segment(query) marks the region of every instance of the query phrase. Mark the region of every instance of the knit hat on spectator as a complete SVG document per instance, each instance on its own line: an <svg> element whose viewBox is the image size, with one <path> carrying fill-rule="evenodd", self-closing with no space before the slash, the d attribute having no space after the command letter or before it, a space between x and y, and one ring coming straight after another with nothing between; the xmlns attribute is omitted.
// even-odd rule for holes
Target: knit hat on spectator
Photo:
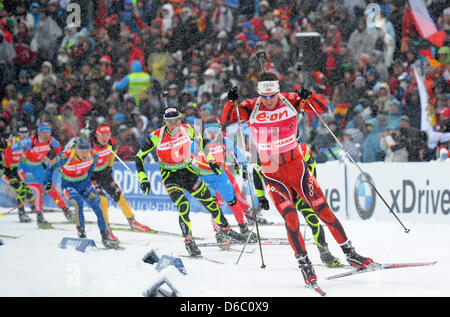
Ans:
<svg viewBox="0 0 450 317"><path fill-rule="evenodd" d="M121 122L122 124L125 120L125 118L124 114L120 113L118 113L113 116L113 120L116 120Z"/></svg>
<svg viewBox="0 0 450 317"><path fill-rule="evenodd" d="M202 111L205 110L209 111L211 114L213 111L213 107L212 105L208 103L208 104L203 105L201 108Z"/></svg>
<svg viewBox="0 0 450 317"><path fill-rule="evenodd" d="M23 69L23 70L20 71L19 76L19 80L20 78L24 78L28 77L28 73L27 71Z"/></svg>
<svg viewBox="0 0 450 317"><path fill-rule="evenodd" d="M357 76L355 80L355 83L361 83L365 84L366 82L365 78L361 76Z"/></svg>
<svg viewBox="0 0 450 317"><path fill-rule="evenodd" d="M405 121L409 123L410 123L410 118L408 116L404 115L400 117L400 121Z"/></svg>
<svg viewBox="0 0 450 317"><path fill-rule="evenodd" d="M359 57L359 61L360 61L366 65L369 64L370 60L370 56L368 54L364 53L362 53Z"/></svg>
<svg viewBox="0 0 450 317"><path fill-rule="evenodd" d="M210 76L215 77L215 71L213 69L209 68L204 72L204 76Z"/></svg>
<svg viewBox="0 0 450 317"><path fill-rule="evenodd" d="M376 76L376 70L372 68L368 69L366 74L368 75L366 76Z"/></svg>

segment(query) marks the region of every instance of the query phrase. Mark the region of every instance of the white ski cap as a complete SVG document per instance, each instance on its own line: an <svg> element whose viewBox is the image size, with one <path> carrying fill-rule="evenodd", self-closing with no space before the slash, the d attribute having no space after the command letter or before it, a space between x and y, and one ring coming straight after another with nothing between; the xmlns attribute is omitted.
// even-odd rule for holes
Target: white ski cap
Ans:
<svg viewBox="0 0 450 317"><path fill-rule="evenodd" d="M280 91L279 82L280 81L262 81L257 83L257 92L264 95L273 94Z"/></svg>

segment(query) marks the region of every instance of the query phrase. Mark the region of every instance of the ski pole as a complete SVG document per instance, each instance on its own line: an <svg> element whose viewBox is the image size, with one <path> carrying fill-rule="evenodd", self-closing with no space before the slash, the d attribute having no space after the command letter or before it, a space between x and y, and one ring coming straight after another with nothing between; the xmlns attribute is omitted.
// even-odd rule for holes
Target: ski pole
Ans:
<svg viewBox="0 0 450 317"><path fill-rule="evenodd" d="M320 120L322 123L327 129L344 152L349 158L352 162L352 163L356 165L360 171L364 176L372 188L380 198L389 210L404 229L405 233L409 233L411 229L407 229L398 217L393 211L392 209L378 191L368 176L346 150L322 118L318 113L309 100L307 99L308 104L315 114Z"/></svg>
<svg viewBox="0 0 450 317"><path fill-rule="evenodd" d="M255 223L257 234L260 252L261 258L262 263L261 268L265 268L266 266L264 263L263 255L260 236L257 215L257 213L254 205L250 180L250 175L248 171L248 163L247 161L245 167L247 175L247 180L250 194L250 198L252 206L253 215ZM245 152L245 142L242 125L241 124L239 110L237 101L235 101L235 107L236 109L239 128L241 138L243 143L243 148ZM262 72L265 72L264 61L262 60L266 58L266 54L263 50L256 53L260 66ZM251 234L250 233L242 249L236 264L238 263L244 251L249 240ZM252 230L253 232L253 227Z"/></svg>
<svg viewBox="0 0 450 317"><path fill-rule="evenodd" d="M42 195L46 193L44 192L46 191L42 192L36 196L29 199L22 203L10 210L6 212L2 213L0 213L0 216L2 216L6 215L19 208L38 198Z"/></svg>
<svg viewBox="0 0 450 317"><path fill-rule="evenodd" d="M257 215L256 210L254 205L250 180L248 169L248 162L244 162L246 163L244 168L246 169L248 186L249 186L251 204L252 204L253 215L257 232L258 241L259 245L260 252L262 264L261 263L261 268L265 268L266 266L264 263L263 255L260 236ZM237 116L240 134L244 147L243 147L245 150L245 142L242 125L241 124L239 110L237 101L235 101L235 105L237 113ZM243 252L250 238L250 235L249 235L242 249L239 257L236 263L237 265Z"/></svg>

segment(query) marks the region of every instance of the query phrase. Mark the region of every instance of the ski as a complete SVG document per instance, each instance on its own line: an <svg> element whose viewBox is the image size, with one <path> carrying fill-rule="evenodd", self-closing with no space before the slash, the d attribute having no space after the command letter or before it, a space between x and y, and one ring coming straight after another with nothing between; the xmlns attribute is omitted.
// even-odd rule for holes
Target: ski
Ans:
<svg viewBox="0 0 450 317"><path fill-rule="evenodd" d="M376 271L389 269L404 268L416 267L425 266L429 266L433 265L437 263L437 261L434 261L430 262L407 263L394 263L388 264L372 263L369 267L361 269L356 269L346 272L339 274L333 275L326 278L330 280L348 276Z"/></svg>
<svg viewBox="0 0 450 317"><path fill-rule="evenodd" d="M326 264L322 263L316 263L318 264L313 264L313 266L318 267L324 267L334 269L352 269L353 267L351 265L341 264L334 266L330 266Z"/></svg>
<svg viewBox="0 0 450 317"><path fill-rule="evenodd" d="M309 284L309 285L313 290L321 296L326 296L326 292L321 289L319 285L318 285L316 281L314 281Z"/></svg>
<svg viewBox="0 0 450 317"><path fill-rule="evenodd" d="M206 261L211 262L217 264L225 264L225 262L220 261L209 258L202 255L197 256L183 255L177 255L180 257L193 259L197 259Z"/></svg>
<svg viewBox="0 0 450 317"><path fill-rule="evenodd" d="M136 230L129 228L129 224L111 223L110 224L110 225L115 227L111 227L112 230L120 231L135 232L140 233L157 234L171 236L179 237L183 237L181 234L170 232L151 229L147 232ZM52 225L64 225L62 224L67 225L73 224L72 225L75 223L68 221L53 221L49 223ZM98 223L94 221L85 221L85 224L91 224L95 225ZM205 238L198 237L194 237L194 238L199 240L203 240ZM60 229L63 230L65 229Z"/></svg>
<svg viewBox="0 0 450 317"><path fill-rule="evenodd" d="M12 235L8 235L0 234L0 238L14 239L18 239L19 238L23 236L21 235L16 236Z"/></svg>
<svg viewBox="0 0 450 317"><path fill-rule="evenodd" d="M55 227L51 224L53 223L50 223L50 227L44 229L44 230L49 229L61 231L74 231L73 229L65 228Z"/></svg>
<svg viewBox="0 0 450 317"><path fill-rule="evenodd" d="M127 249L123 246L118 246L115 248L110 248L102 247L98 247L96 248L103 251L105 250L109 250L122 251Z"/></svg>
<svg viewBox="0 0 450 317"><path fill-rule="evenodd" d="M52 221L48 223L51 223L49 224L56 225L54 224L59 225L64 225L69 224L73 225L76 223L69 221Z"/></svg>
<svg viewBox="0 0 450 317"><path fill-rule="evenodd" d="M197 243L198 248L199 247L219 247L221 248L235 246L240 246L244 244L245 243L231 243L233 242L225 243L210 242L206 242L204 243ZM267 239L261 239L261 245L289 245L289 242L285 239L279 239L281 240L275 239L269 239L265 238ZM252 242L253 243L248 243L249 246L258 244L257 240Z"/></svg>
<svg viewBox="0 0 450 317"><path fill-rule="evenodd" d="M109 248L105 247L101 241L95 241L96 245L96 247L89 247L95 251L99 250L104 251L114 250L117 251L122 251L126 250L126 247L119 245L115 248Z"/></svg>
<svg viewBox="0 0 450 317"><path fill-rule="evenodd" d="M233 248L232 247L230 244L226 244L224 245L220 244L217 245L221 251L236 252L242 253L242 250L240 250ZM243 254L244 253L251 254L255 252L255 249L250 249L252 250L244 250Z"/></svg>
<svg viewBox="0 0 450 317"><path fill-rule="evenodd" d="M124 231L137 233L154 234L164 235L168 236L179 237L183 237L183 235L181 234L170 232L151 229L150 230L145 232L143 231L134 230L128 227L112 227L110 228L114 231ZM198 237L194 237L194 239L200 240L204 240L205 238Z"/></svg>

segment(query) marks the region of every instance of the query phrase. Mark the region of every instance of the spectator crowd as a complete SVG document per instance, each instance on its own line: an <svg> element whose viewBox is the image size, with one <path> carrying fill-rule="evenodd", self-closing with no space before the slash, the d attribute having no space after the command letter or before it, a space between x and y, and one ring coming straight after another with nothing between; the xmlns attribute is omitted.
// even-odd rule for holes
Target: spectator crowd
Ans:
<svg viewBox="0 0 450 317"><path fill-rule="evenodd" d="M330 106L330 112L322 118L356 161L368 162L383 161L426 161L436 159L438 150L449 146L450 124L450 42L450 8L447 1L435 0L426 1L430 15L448 36L439 48L421 36L406 0L378 1L350 0L118 0L29 0L3 1L0 5L0 95L1 105L0 132L4 138L15 134L19 126L26 125L32 130L41 122L49 122L53 128L53 135L64 145L83 128L93 129L100 124L108 124L120 146L118 154L124 160L132 160L143 137L162 125L162 113L165 103L179 106L187 122L220 116L229 89L237 85L240 99L256 97L256 77L260 69L256 53L262 50L268 55L264 68L278 74L282 92L290 92L305 87L323 96ZM305 113L301 122L301 139L311 147L319 162L338 159L342 151L325 126L313 115ZM421 75L427 94L432 126L442 137L432 142L429 134L422 130L422 96L414 71ZM303 51L300 33L320 39L314 53ZM378 3L380 10L374 18L367 9L369 2ZM313 54L314 62L304 59ZM77 4L79 11L73 10L71 4Z"/></svg>

